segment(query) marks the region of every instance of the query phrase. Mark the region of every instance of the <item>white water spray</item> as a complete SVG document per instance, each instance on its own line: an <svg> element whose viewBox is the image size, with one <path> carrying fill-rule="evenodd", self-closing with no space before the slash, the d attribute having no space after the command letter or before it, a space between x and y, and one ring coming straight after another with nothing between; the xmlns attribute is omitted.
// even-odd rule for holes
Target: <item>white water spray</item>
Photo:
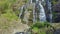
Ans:
<svg viewBox="0 0 60 34"><path fill-rule="evenodd" d="M23 13L23 10L25 5L23 5L20 10L21 10L20 14L19 15L19 19Z"/></svg>
<svg viewBox="0 0 60 34"><path fill-rule="evenodd" d="M42 3L41 5L41 1L39 1L40 11L39 18L41 22L45 22L46 20L45 10L44 9Z"/></svg>

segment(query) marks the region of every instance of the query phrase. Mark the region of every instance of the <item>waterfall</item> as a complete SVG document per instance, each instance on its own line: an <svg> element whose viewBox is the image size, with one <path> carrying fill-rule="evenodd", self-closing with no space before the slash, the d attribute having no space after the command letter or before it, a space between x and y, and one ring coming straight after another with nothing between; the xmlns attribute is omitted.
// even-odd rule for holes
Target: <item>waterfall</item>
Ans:
<svg viewBox="0 0 60 34"><path fill-rule="evenodd" d="M40 22L45 22L46 21L46 15L45 15L45 11L43 5L42 5L42 2L44 2L44 0L40 1L39 0L35 0L36 2L34 3L32 2L32 0L29 0L29 2L30 4L33 4L33 22L37 22L39 20ZM26 4L21 7L21 11L19 15L21 18L23 17L23 18L25 22L28 23L29 16L28 15L29 15L29 13L28 10L26 9L29 4ZM38 8L38 10L36 10ZM37 5L37 8L36 8ZM23 16L21 17L21 16ZM39 19L38 19L39 18Z"/></svg>
<svg viewBox="0 0 60 34"><path fill-rule="evenodd" d="M31 1L30 3L32 3L32 0Z"/></svg>
<svg viewBox="0 0 60 34"><path fill-rule="evenodd" d="M20 11L19 18L23 17L24 10L24 6L26 5L23 5L20 9Z"/></svg>
<svg viewBox="0 0 60 34"><path fill-rule="evenodd" d="M27 23L28 23L28 11L26 10L28 3L26 6L26 4L22 6L20 10L19 18L21 18L22 23L23 21Z"/></svg>
<svg viewBox="0 0 60 34"><path fill-rule="evenodd" d="M39 1L40 10L39 17L39 18L41 22L45 22L46 20L45 10L44 9L42 3L41 5L41 1Z"/></svg>
<svg viewBox="0 0 60 34"><path fill-rule="evenodd" d="M22 6L18 9L20 10L19 17L21 20L21 22L25 22L23 21L25 9L25 5Z"/></svg>
<svg viewBox="0 0 60 34"><path fill-rule="evenodd" d="M40 0L36 0L35 9L35 11L33 8L33 22L37 22L40 21L41 22L45 22L46 20L45 10L44 9L42 4L40 4L42 3L38 1ZM44 0L41 1L44 2ZM39 19L38 20L38 18L39 18Z"/></svg>
<svg viewBox="0 0 60 34"><path fill-rule="evenodd" d="M46 0L46 4L48 9L48 17L47 17L51 23L52 22L52 10L51 10L51 0ZM49 17L49 18L48 17Z"/></svg>
<svg viewBox="0 0 60 34"><path fill-rule="evenodd" d="M33 23L37 22L36 21L36 17L35 8L35 3L33 6Z"/></svg>

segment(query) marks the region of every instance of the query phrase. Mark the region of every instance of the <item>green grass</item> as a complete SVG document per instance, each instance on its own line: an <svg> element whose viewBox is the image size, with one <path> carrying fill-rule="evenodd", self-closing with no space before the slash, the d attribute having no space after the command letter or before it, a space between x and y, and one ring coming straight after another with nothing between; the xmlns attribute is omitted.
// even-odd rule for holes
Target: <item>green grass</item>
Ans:
<svg viewBox="0 0 60 34"><path fill-rule="evenodd" d="M38 32L40 30L36 27L35 27L31 30L35 30L33 31Z"/></svg>

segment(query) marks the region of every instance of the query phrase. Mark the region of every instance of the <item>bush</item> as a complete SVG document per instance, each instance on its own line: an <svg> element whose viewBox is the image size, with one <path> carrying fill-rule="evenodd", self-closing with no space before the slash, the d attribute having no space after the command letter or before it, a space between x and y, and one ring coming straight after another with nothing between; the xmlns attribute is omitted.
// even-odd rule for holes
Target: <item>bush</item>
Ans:
<svg viewBox="0 0 60 34"><path fill-rule="evenodd" d="M40 23L39 22L34 24L30 27L35 28L33 27L41 28L51 26L50 24L46 22Z"/></svg>
<svg viewBox="0 0 60 34"><path fill-rule="evenodd" d="M38 22L34 24L31 26L31 28L33 31L33 33L44 34L46 34L46 31L49 30L50 30L51 27L54 31L56 29L51 25L49 24L51 23L45 22L40 22L42 23ZM51 32L49 32L49 33L50 33Z"/></svg>

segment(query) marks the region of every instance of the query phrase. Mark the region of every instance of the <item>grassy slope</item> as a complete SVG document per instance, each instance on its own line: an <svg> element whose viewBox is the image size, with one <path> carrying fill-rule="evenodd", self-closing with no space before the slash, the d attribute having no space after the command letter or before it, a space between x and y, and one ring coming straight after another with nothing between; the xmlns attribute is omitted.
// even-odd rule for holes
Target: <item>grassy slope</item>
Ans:
<svg viewBox="0 0 60 34"><path fill-rule="evenodd" d="M0 34L11 34L12 31L13 33L13 28L19 28L21 26L24 28L26 26L20 25L20 20L18 20L18 18L12 9L13 9L13 5L14 6L18 7L17 8L23 5L24 4L23 0L18 0L20 1L16 0L0 0ZM17 10L16 8L15 10ZM17 4L18 5L16 5L16 4Z"/></svg>

